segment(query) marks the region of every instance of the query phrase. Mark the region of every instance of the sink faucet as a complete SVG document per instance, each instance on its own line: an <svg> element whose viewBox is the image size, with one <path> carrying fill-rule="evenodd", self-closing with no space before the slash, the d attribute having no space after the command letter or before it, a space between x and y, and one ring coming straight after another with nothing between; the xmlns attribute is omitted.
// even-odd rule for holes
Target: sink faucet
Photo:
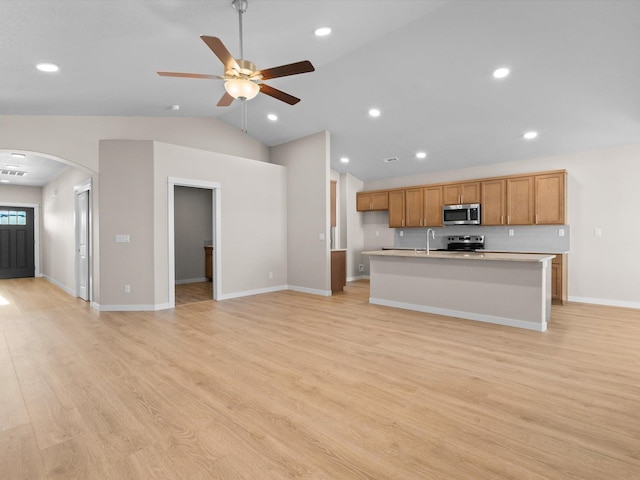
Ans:
<svg viewBox="0 0 640 480"><path fill-rule="evenodd" d="M426 234L426 254L429 254L430 250L430 237L435 240L435 233L433 229L432 228L428 228Z"/></svg>

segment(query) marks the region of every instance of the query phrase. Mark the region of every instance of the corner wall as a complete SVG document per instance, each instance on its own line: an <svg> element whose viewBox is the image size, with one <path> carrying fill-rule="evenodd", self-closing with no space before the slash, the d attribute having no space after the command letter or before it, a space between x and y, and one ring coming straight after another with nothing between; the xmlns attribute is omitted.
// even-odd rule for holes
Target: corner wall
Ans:
<svg viewBox="0 0 640 480"><path fill-rule="evenodd" d="M287 167L287 188L288 196L287 203L288 283L290 289L323 295L331 295L330 280L330 214L329 210L330 170L329 164L330 140L329 132L325 131L270 148L272 162Z"/></svg>

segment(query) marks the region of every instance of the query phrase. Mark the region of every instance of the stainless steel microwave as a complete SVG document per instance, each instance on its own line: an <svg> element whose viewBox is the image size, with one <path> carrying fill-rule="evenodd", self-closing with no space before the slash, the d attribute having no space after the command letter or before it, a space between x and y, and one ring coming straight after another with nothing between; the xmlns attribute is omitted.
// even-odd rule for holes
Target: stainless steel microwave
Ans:
<svg viewBox="0 0 640 480"><path fill-rule="evenodd" d="M481 213L480 204L474 204L444 205L442 209L442 221L443 225L479 225L481 222Z"/></svg>

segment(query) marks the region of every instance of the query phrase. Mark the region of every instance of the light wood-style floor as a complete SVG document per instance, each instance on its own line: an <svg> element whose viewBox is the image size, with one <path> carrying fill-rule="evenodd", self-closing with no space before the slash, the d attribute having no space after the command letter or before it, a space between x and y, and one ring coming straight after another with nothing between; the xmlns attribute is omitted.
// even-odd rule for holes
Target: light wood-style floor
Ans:
<svg viewBox="0 0 640 480"><path fill-rule="evenodd" d="M206 281L204 282L198 282L183 284L175 284L175 305L178 306L210 300L213 298L213 283Z"/></svg>
<svg viewBox="0 0 640 480"><path fill-rule="evenodd" d="M540 333L370 305L366 280L347 285L345 293L328 298L293 292L280 292L217 302L200 302L157 313L96 312L42 279L0 280L0 479L317 479L326 480L359 479L518 479L640 479L640 311L574 304L553 307L553 320L547 333Z"/></svg>

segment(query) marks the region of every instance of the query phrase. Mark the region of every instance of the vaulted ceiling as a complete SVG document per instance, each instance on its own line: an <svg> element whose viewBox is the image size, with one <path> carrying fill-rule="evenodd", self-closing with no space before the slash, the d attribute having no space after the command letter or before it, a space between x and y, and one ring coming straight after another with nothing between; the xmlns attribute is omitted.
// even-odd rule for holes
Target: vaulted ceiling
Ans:
<svg viewBox="0 0 640 480"><path fill-rule="evenodd" d="M268 84L303 99L294 107L262 94L248 102L248 134L270 146L323 130L331 131L331 165L336 171L349 172L364 181L573 152L640 142L640 1L520 0L505 1L349 0L250 0L243 20L245 57L263 68L309 59L315 66L316 72L270 80ZM240 128L241 110L237 100L229 108L215 105L224 92L223 81L158 77L157 70L222 74L222 65L198 35L219 36L235 57L239 56L238 16L228 0L0 0L0 114L14 115L213 116ZM61 70L49 75L34 69L38 62L55 62ZM505 79L493 78L493 70L506 65L511 71ZM333 33L321 38L314 36L315 28L330 25ZM539 132L534 140L522 139L527 131ZM381 110L377 119L368 115L370 108ZM420 150L428 154L424 160L415 157ZM277 122L267 119L269 113L279 116ZM392 156L399 161L385 163Z"/></svg>

